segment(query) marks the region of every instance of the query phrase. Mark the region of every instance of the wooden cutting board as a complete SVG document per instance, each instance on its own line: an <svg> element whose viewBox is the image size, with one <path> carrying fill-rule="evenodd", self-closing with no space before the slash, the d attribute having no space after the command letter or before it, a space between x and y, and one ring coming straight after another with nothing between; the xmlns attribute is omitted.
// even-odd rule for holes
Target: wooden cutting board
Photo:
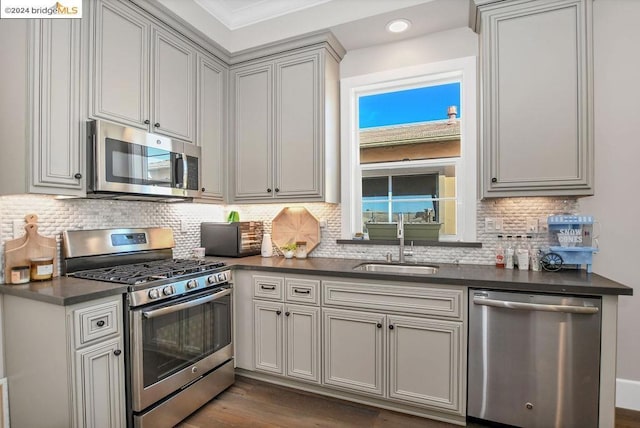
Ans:
<svg viewBox="0 0 640 428"><path fill-rule="evenodd" d="M306 242L307 253L310 253L320 242L320 231L319 222L316 217L303 207L286 207L272 220L272 241L280 248L287 244L302 241Z"/></svg>
<svg viewBox="0 0 640 428"><path fill-rule="evenodd" d="M53 258L53 277L58 276L57 269L57 244L55 238L47 237L38 234L37 216L33 215L28 215L25 219L28 223L24 226L26 234L16 239L10 240L5 242L5 282L9 282L12 268L18 266L29 266L31 259L36 258L49 257Z"/></svg>

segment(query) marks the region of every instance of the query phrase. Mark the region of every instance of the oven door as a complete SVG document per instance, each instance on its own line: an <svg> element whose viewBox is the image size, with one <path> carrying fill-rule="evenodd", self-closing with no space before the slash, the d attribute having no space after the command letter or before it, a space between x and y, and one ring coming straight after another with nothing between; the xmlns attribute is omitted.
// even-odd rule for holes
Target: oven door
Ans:
<svg viewBox="0 0 640 428"><path fill-rule="evenodd" d="M161 304L132 309L130 313L131 343L132 405L133 411L139 412L197 379L216 367L232 358L233 353L232 336L232 288L219 288L218 289L185 297Z"/></svg>

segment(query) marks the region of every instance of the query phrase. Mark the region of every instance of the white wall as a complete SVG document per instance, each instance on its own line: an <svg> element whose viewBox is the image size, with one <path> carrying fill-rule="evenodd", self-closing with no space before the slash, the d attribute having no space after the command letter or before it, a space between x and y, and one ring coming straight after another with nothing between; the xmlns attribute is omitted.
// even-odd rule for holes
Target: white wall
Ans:
<svg viewBox="0 0 640 428"><path fill-rule="evenodd" d="M640 56L637 51L640 44L640 2L635 0L594 1L594 54L595 172L595 196L580 200L583 212L593 214L601 222L602 230L599 241L601 250L594 258L594 272L635 288L633 297L621 297L619 301L617 377L638 382L636 386L636 406L640 411L640 284L638 272L638 247L640 243L640 200L637 196L640 183L640 142L638 137L640 124L640 80L637 75L640 68Z"/></svg>
<svg viewBox="0 0 640 428"><path fill-rule="evenodd" d="M340 65L340 77L344 78L404 67L478 55L478 36L468 28L459 28L430 35L387 44L349 51L345 56Z"/></svg>

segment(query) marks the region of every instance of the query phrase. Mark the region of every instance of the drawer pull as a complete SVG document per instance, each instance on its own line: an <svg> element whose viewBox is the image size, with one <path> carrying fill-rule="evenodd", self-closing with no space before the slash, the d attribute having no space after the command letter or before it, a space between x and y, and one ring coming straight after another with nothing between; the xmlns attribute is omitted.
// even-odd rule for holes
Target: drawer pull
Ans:
<svg viewBox="0 0 640 428"><path fill-rule="evenodd" d="M113 352L115 356L117 356L121 355L122 351L119 349L115 349L117 350L113 350L115 351Z"/></svg>
<svg viewBox="0 0 640 428"><path fill-rule="evenodd" d="M99 327L103 327L105 325L105 321L104 320L100 320L96 322L96 325Z"/></svg>
<svg viewBox="0 0 640 428"><path fill-rule="evenodd" d="M275 290L276 287L273 285L270 286L266 285L262 285L259 287L263 290Z"/></svg>
<svg viewBox="0 0 640 428"><path fill-rule="evenodd" d="M294 288L294 293L301 294L310 294L310 290L309 289L303 290L299 290L301 289Z"/></svg>

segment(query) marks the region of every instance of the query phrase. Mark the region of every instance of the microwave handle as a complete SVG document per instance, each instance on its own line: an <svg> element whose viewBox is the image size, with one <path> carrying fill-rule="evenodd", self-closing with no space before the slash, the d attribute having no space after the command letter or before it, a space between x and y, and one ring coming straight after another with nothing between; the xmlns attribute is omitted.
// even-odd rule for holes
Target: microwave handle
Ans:
<svg viewBox="0 0 640 428"><path fill-rule="evenodd" d="M180 153L176 154L175 171L175 188L184 188L186 187L188 167L187 158L185 154Z"/></svg>

